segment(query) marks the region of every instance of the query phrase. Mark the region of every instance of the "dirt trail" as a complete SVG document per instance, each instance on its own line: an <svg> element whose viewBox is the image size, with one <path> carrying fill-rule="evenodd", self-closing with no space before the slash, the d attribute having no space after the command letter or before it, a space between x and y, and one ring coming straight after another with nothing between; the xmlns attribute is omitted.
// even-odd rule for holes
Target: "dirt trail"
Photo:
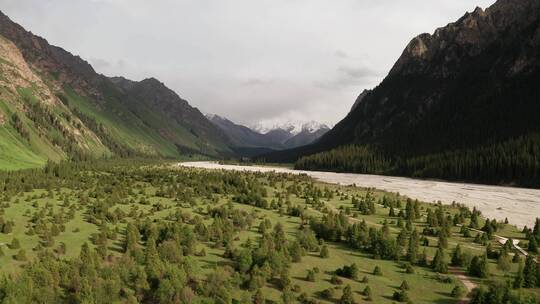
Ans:
<svg viewBox="0 0 540 304"><path fill-rule="evenodd" d="M508 218L512 224L522 227L526 225L530 227L534 224L535 219L540 213L540 190L508 187L446 182L414 179L410 178L373 175L294 170L286 168L258 166L221 165L215 162L188 162L178 164L181 166L199 168L232 170L258 172L273 172L297 174L306 174L321 181L345 185L355 185L375 188L392 192L398 192L411 198L427 202L441 201L445 203L459 202L471 207L477 207L485 217L501 220Z"/></svg>
<svg viewBox="0 0 540 304"><path fill-rule="evenodd" d="M470 299L468 295L469 295L472 290L478 286L477 284L473 282L469 276L467 276L466 272L463 270L458 268L452 267L449 268L449 273L452 274L458 279L462 282L466 289L466 296L465 296L457 303L461 304L465 304L470 302Z"/></svg>

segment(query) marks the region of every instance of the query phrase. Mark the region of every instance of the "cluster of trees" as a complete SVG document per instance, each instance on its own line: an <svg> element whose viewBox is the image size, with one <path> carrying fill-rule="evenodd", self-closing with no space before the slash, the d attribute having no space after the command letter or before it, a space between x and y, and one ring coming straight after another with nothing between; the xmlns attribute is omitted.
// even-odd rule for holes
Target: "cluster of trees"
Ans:
<svg viewBox="0 0 540 304"><path fill-rule="evenodd" d="M539 253L540 235L540 218L537 218L534 227L532 230L526 227L524 227L523 231L525 235L528 240L528 251L531 253L535 254Z"/></svg>
<svg viewBox="0 0 540 304"><path fill-rule="evenodd" d="M352 203L355 208L359 210L361 214L366 215L370 215L375 214L376 211L375 206L375 201L376 201L372 191L368 190L364 196L359 199L355 197L352 198Z"/></svg>
<svg viewBox="0 0 540 304"><path fill-rule="evenodd" d="M379 149L370 146L354 145L343 146L327 151L303 157L296 161L295 168L305 170L316 170L410 176L424 178L440 178L450 180L462 180L494 184L503 183L513 183L526 186L532 186L536 187L540 185L540 162L538 158L540 154L540 134L534 133L498 143L448 152L423 155L400 153L389 155Z"/></svg>
<svg viewBox="0 0 540 304"><path fill-rule="evenodd" d="M0 280L0 301L10 303L87 303L91 302L162 303L181 303L204 302L231 303L233 290L245 290L242 303L264 303L264 295L260 289L266 284L278 282L285 304L296 299L288 272L291 263L300 262L306 252L319 252L328 258L328 247L320 244L314 232L307 227L299 230L296 240L289 240L282 225L272 225L267 219L260 222L261 239L256 243L249 240L239 246L233 246L238 232L250 229L257 218L256 213L234 208L232 201L221 202L218 197L226 197L238 202L264 208L272 207L262 203L267 201L266 187L283 182L282 178L264 174L240 175L229 172L210 172L195 170L176 171L152 166L153 161L148 160L132 163L122 160L106 160L98 163L50 163L42 169L0 173L0 186L2 190L0 214L0 230L8 234L15 223L5 220L1 215L13 197L21 197L35 208L33 212L28 211L28 235L39 235L40 241L33 250L37 256L30 261L17 276ZM55 238L63 233L67 224L74 219L76 213L83 214L86 221L97 226L98 230L80 250L80 256L73 259L62 257L68 249L65 243L54 242ZM225 250L224 257L232 260L234 267L220 267L208 275L203 275L194 257L207 255L205 249L198 250L203 242ZM298 183L306 177L291 177L292 186L280 185L286 192L279 194L274 208L291 207L288 195L293 192L305 191L316 197L333 194L310 185L301 188ZM155 201L151 203L150 196L167 197L179 207L190 205L197 212L195 216ZM12 258L19 261L28 261L27 253L15 237L9 247L19 252ZM54 210L51 204L36 204L37 199L55 199L62 202ZM24 197L20 194L35 189L45 189L44 194ZM158 221L151 220L154 213L170 210L169 214ZM69 194L60 189L77 189ZM149 205L149 209L141 209L140 205ZM148 193L147 187L154 188L153 193ZM206 210L199 205L206 201Z"/></svg>
<svg viewBox="0 0 540 304"><path fill-rule="evenodd" d="M11 117L11 124L16 131L18 132L21 137L28 141L29 139L30 141L30 135L29 131L28 131L17 113L13 113Z"/></svg>
<svg viewBox="0 0 540 304"><path fill-rule="evenodd" d="M511 259L511 241L496 251L489 244L484 255L472 256L457 245L448 256L452 228L460 224L462 233L472 240L469 227L484 229L486 236L500 229L500 222L488 221L480 227L480 212L456 204L453 212L441 205L426 209L417 201L388 194L377 200L372 190L361 196L318 187L304 177L272 175L262 173L238 174L234 172L187 170L175 171L157 166L149 159L136 163L120 160L109 160L92 164L87 162L54 164L50 163L43 169L0 173L0 232L9 233L14 224L1 215L16 196L35 208L24 215L29 219L26 234L39 236L39 241L32 250L38 258L31 258L15 237L9 246L16 251L13 259L27 263L19 275L0 280L0 300L9 303L51 302L58 303L101 302L150 303L183 303L202 302L231 303L233 298L242 303L264 303L263 286L272 285L279 289L284 303L300 302L313 304L313 299L299 291L299 286L293 284L289 274L291 264L300 263L308 252L323 259L332 258L327 242L339 242L353 249L369 253L373 258L401 261L406 273L414 273L416 266L431 267L435 272L447 273L449 265L466 269L471 275L489 279L488 259L497 259L500 270L509 271L508 263L521 263L513 284L514 288L535 288L540 282L540 269L532 256L525 261ZM65 259L66 250L76 250L59 241L68 223L81 213L87 222L97 227L76 258ZM325 207L325 200L335 196L352 203L354 212L369 215L377 214L377 203L388 208L389 218L379 228L353 217L349 209L336 213ZM295 239L288 237L284 227L262 217L256 208L236 208L233 202L249 205L301 218ZM204 275L196 258L205 256L207 248L220 248L228 262ZM330 282L342 285L342 277L358 280L358 266L353 264L338 268ZM238 241L238 232L258 229L261 238ZM339 303L354 303L354 291L345 285ZM397 301L408 302L408 284L404 283L393 297ZM437 240L438 248L433 258L428 257L425 248L433 238ZM533 229L524 229L528 237L536 240L540 229L540 219ZM318 268L307 270L306 281L318 280ZM49 204L36 204L37 199L54 199L59 202L56 209ZM306 211L308 205L323 212L322 216L310 217ZM324 290L319 294L327 299L335 298L335 290ZM19 194L34 189L44 189L40 195L26 196ZM368 285L362 294L371 300L371 290ZM294 206L295 199L305 200L306 206ZM487 297L485 290L478 290L479 301ZM383 275L381 267L375 267L373 275ZM160 198L168 198L169 204L160 203ZM508 296L515 296L515 292L510 289ZM187 206L193 212L183 212ZM68 194L63 189L74 189Z"/></svg>
<svg viewBox="0 0 540 304"><path fill-rule="evenodd" d="M296 161L295 165L295 169L306 170L312 170L361 173L385 174L391 171L393 167L392 159L376 152L373 148L365 146L349 145L308 156L303 157Z"/></svg>
<svg viewBox="0 0 540 304"><path fill-rule="evenodd" d="M520 303L529 304L534 304L539 302L534 296L529 294L523 293L513 290L508 284L500 282L491 282L488 287L481 287L473 290L471 297L470 304L502 304L511 303L522 304Z"/></svg>
<svg viewBox="0 0 540 304"><path fill-rule="evenodd" d="M99 137L101 142L112 152L116 155L120 157L134 157L141 154L134 150L119 143L115 140L113 138L104 126L104 125L98 122L94 118L84 114L77 107L70 104L69 100L66 96L62 94L58 94L57 96L70 110L82 123L83 125L87 127L95 134ZM82 125L76 122L75 121L75 126L80 129L82 128Z"/></svg>

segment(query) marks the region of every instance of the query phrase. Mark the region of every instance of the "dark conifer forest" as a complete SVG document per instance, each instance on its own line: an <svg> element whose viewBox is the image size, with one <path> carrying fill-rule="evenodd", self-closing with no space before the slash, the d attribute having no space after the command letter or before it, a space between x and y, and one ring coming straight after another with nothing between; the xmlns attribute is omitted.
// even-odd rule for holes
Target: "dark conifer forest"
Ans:
<svg viewBox="0 0 540 304"><path fill-rule="evenodd" d="M471 181L492 184L506 184L533 187L540 187L540 136L536 133L526 136L522 136L499 143L471 149L461 149L448 152L418 156L406 156L406 154L391 154L383 153L378 149L367 146L346 146L300 158L295 165L295 169L362 173L407 176L422 178L437 178L458 181Z"/></svg>

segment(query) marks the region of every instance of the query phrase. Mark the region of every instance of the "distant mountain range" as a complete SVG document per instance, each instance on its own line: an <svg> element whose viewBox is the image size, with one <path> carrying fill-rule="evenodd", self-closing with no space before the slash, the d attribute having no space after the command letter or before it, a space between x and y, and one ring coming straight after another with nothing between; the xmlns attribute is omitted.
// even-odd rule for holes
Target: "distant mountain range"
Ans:
<svg viewBox="0 0 540 304"><path fill-rule="evenodd" d="M540 186L540 0L500 0L485 10L479 8L431 34L422 34L412 39L381 84L360 94L347 116L332 129L317 123L289 123L275 126L259 125L249 128L218 116L208 118L156 78L134 81L119 77L110 78L99 74L85 61L29 32L0 13L0 169L15 169L37 167L49 161L76 160L115 156L146 156L176 158L197 155L219 158L251 156L270 162L295 162L298 169L308 169L386 174L503 184Z"/></svg>
<svg viewBox="0 0 540 304"><path fill-rule="evenodd" d="M151 78L138 82L120 78L109 78L99 74L84 60L58 47L52 46L44 39L29 32L0 13L0 151L0 168L14 169L39 166L48 160L79 159L112 155L150 155L176 158L184 155L201 154L215 157L233 154L227 136L210 122L197 110L158 80Z"/></svg>
<svg viewBox="0 0 540 304"><path fill-rule="evenodd" d="M134 81L120 77L108 77L97 73L86 61L58 47L50 45L46 40L29 32L0 12L0 169L17 169L41 166L49 160L56 161L71 159L77 160L108 156L155 156L173 158L200 155L216 158L224 158L257 154L311 143L323 133L322 128L312 132L303 131L294 134L291 130L272 130L264 135L215 116L212 122L199 111L160 81L154 78Z"/></svg>
<svg viewBox="0 0 540 304"><path fill-rule="evenodd" d="M288 123L280 125L276 125L271 128L264 128L260 126L250 128L233 122L226 118L213 114L206 114L207 118L215 125L221 129L230 139L232 143L231 147L238 153L248 156L251 156L275 150L280 150L289 148L293 148L312 143L330 130L326 125L315 122L299 123Z"/></svg>
<svg viewBox="0 0 540 304"><path fill-rule="evenodd" d="M485 10L479 8L431 34L422 34L412 39L383 82L371 91L363 91L348 115L331 130L312 145L262 156L265 160L274 162L297 161L297 168L308 169L377 173L476 181L486 183L503 183L540 186L540 0L500 0Z"/></svg>

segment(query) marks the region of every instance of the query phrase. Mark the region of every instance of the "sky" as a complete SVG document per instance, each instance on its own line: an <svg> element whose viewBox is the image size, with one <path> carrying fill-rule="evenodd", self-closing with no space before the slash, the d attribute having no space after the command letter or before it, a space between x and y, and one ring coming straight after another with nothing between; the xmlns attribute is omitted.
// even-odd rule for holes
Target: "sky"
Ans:
<svg viewBox="0 0 540 304"><path fill-rule="evenodd" d="M290 121L316 121L333 125L346 115L358 95L365 89L372 89L384 78L407 44L416 35L434 30L458 19L466 12L478 6L484 8L492 4L493 0L218 0L0 0L0 9L12 19L34 33L90 62L97 72L110 76L123 76L137 81L154 76L204 113L218 114L239 123L250 125L260 124L267 125Z"/></svg>

